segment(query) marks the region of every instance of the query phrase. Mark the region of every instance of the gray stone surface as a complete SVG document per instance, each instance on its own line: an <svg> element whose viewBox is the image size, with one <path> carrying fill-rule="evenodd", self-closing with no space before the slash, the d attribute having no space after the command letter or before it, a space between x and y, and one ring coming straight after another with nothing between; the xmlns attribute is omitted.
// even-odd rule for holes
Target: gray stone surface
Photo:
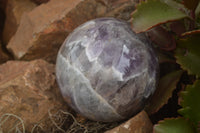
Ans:
<svg viewBox="0 0 200 133"><path fill-rule="evenodd" d="M61 47L57 57L56 71L57 79L59 85L63 96L67 102L71 105L72 108L90 119L95 120L109 122L125 119L139 112L144 106L145 102L154 91L156 87L156 83L158 67L158 62L149 41L146 38L144 34L135 34L131 29L127 23L113 18L100 18L88 22L78 27L70 34Z"/></svg>

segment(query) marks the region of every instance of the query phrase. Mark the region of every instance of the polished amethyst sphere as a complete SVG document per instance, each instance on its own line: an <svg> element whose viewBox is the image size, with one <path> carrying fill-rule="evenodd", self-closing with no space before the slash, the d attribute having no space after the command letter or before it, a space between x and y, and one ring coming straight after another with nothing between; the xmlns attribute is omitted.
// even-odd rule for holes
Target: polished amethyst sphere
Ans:
<svg viewBox="0 0 200 133"><path fill-rule="evenodd" d="M72 108L84 116L90 119L100 121L109 122L122 120L134 115L143 109L147 100L153 93L155 91L157 78L158 62L157 58L154 53L150 43L147 39L144 34L135 34L126 22L112 18L101 18L89 21L76 28L67 38L61 47L57 57L56 70L57 81L59 85L62 94L64 98Z"/></svg>

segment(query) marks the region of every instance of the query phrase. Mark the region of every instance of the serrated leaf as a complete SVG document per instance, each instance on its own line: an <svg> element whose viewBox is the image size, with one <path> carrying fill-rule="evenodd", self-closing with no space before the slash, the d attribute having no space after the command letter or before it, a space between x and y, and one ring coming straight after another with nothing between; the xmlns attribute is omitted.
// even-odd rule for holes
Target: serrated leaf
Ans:
<svg viewBox="0 0 200 133"><path fill-rule="evenodd" d="M183 37L191 37L191 36L200 34L200 28L199 30L195 30L189 31L186 32L181 35Z"/></svg>
<svg viewBox="0 0 200 133"><path fill-rule="evenodd" d="M166 119L162 121L161 121L157 124L154 126L154 133L196 133L194 129L190 123L186 120L183 118L172 118L170 119Z"/></svg>
<svg viewBox="0 0 200 133"><path fill-rule="evenodd" d="M170 21L181 19L188 16L186 14L182 12L178 9L173 6L169 6L169 5L159 0L148 0L145 2L143 2L138 5L136 10L133 12L132 27L133 29L136 33L145 31L159 24L161 24ZM174 2L176 3L175 0Z"/></svg>
<svg viewBox="0 0 200 133"><path fill-rule="evenodd" d="M186 12L184 13L188 12L188 9L186 8L185 7L182 3L182 1L182 0L181 1L181 2L179 1L180 2L173 0L160 0L160 1L165 3L171 7L173 7L180 10Z"/></svg>
<svg viewBox="0 0 200 133"><path fill-rule="evenodd" d="M180 64L183 69L188 71L189 74L193 74L199 76L200 76L200 45L200 34L197 34L195 31L193 35L189 34L189 36L179 41L178 42L177 48L175 52L175 56L177 60L177 63Z"/></svg>
<svg viewBox="0 0 200 133"><path fill-rule="evenodd" d="M149 114L155 113L157 111L164 105L168 102L168 100L172 95L173 90L176 89L176 86L183 72L184 71L180 70L178 71L172 72L168 74L161 78L159 82L158 87L151 99L148 106L147 105L146 109Z"/></svg>
<svg viewBox="0 0 200 133"><path fill-rule="evenodd" d="M200 80L196 81L193 85L188 85L186 88L186 90L181 92L181 96L179 97L181 97L180 104L183 108L178 111L181 114L185 117L191 119L197 126L200 121L200 102L199 104L200 100Z"/></svg>
<svg viewBox="0 0 200 133"><path fill-rule="evenodd" d="M173 0L180 3L183 1L181 0Z"/></svg>
<svg viewBox="0 0 200 133"><path fill-rule="evenodd" d="M187 9L195 10L199 2L199 0L183 0L184 2L185 7L189 8Z"/></svg>

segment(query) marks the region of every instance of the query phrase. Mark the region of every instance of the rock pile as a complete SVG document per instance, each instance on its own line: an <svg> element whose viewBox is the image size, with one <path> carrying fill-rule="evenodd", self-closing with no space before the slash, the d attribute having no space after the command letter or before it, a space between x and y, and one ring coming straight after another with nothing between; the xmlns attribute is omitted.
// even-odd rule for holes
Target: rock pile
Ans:
<svg viewBox="0 0 200 133"><path fill-rule="evenodd" d="M0 3L0 70L0 132L5 133L11 130L18 130L23 131L23 127L27 133L32 131L42 120L42 132L51 132L52 129L49 117L49 112L52 108L53 112L60 110L65 111L70 111L69 107L64 103L55 79L54 66L58 50L65 39L76 27L89 20L100 17L110 17L110 16L123 19L128 21L130 18L130 14L134 9L135 0L1 0ZM151 132L152 126L147 114L142 112L113 130L107 131L109 133L147 133ZM66 131L66 127L73 123L68 120L61 124L65 128L61 129L60 125L56 125L59 129L60 132ZM89 129L81 125L77 124L81 129L89 130ZM77 121L73 120L77 123L82 123L77 116ZM106 131L105 129L97 131L100 132ZM84 122L88 121L86 119L82 118ZM69 119L72 120L73 116ZM147 121L144 123L141 121ZM128 127L126 126L128 122Z"/></svg>

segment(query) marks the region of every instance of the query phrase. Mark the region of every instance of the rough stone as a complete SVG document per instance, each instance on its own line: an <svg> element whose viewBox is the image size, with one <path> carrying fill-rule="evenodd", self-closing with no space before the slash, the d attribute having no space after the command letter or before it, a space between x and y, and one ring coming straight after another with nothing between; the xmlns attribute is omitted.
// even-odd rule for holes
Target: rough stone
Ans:
<svg viewBox="0 0 200 133"><path fill-rule="evenodd" d="M52 0L45 4L42 4L30 12L23 15L21 22L17 31L9 43L7 47L13 54L16 59L29 60L35 59L42 58L50 62L55 62L56 56L58 49L63 42L67 35L75 28L79 25L89 20L100 16L106 12L106 7L102 4L94 0L56 0Z"/></svg>
<svg viewBox="0 0 200 133"><path fill-rule="evenodd" d="M5 62L9 59L9 56L3 51L2 46L0 41L0 64L4 63Z"/></svg>
<svg viewBox="0 0 200 133"><path fill-rule="evenodd" d="M130 20L131 16L131 14L134 10L135 8L135 4L138 2L135 0L98 0L105 4L107 7L107 14L106 12L105 16L110 17L114 17L120 19L126 20L126 21Z"/></svg>
<svg viewBox="0 0 200 133"><path fill-rule="evenodd" d="M1 8L4 12L7 2L9 1L7 0L0 0L0 10Z"/></svg>
<svg viewBox="0 0 200 133"><path fill-rule="evenodd" d="M7 44L10 39L15 33L19 25L21 17L23 14L23 13L31 11L32 9L36 7L36 4L35 4L29 0L8 0L6 8L6 18L3 34L3 43Z"/></svg>
<svg viewBox="0 0 200 133"><path fill-rule="evenodd" d="M4 24L5 16L3 9L0 8L0 37L2 37L3 28ZM1 4L1 3L0 2L0 4Z"/></svg>
<svg viewBox="0 0 200 133"><path fill-rule="evenodd" d="M49 0L31 0L37 4L47 3Z"/></svg>
<svg viewBox="0 0 200 133"><path fill-rule="evenodd" d="M49 122L48 115L48 111L51 109L64 109L67 107L63 105L59 90L56 85L54 73L54 65L49 64L45 61L41 60L36 60L31 62L15 61L9 61L6 63L1 65L0 68L0 117L6 113L14 114L21 118L25 124L26 131L31 131L32 127L37 123L44 120L48 120ZM8 132L9 129L14 126L13 123L9 121L1 126L4 132ZM48 125L45 126L49 128Z"/></svg>
<svg viewBox="0 0 200 133"><path fill-rule="evenodd" d="M124 4L123 4L117 8L115 8L111 11L106 14L107 17L114 17L120 19L122 19L128 21L131 19L131 13L134 11L135 7L135 3L129 2Z"/></svg>
<svg viewBox="0 0 200 133"><path fill-rule="evenodd" d="M106 5L110 7L109 8L108 10L111 11L112 9L117 8L124 4L128 3L135 2L135 0L98 0L100 1Z"/></svg>
<svg viewBox="0 0 200 133"><path fill-rule="evenodd" d="M153 126L146 112L144 111L141 112L129 120L119 126L115 128L105 132L106 133L152 133L153 129Z"/></svg>

